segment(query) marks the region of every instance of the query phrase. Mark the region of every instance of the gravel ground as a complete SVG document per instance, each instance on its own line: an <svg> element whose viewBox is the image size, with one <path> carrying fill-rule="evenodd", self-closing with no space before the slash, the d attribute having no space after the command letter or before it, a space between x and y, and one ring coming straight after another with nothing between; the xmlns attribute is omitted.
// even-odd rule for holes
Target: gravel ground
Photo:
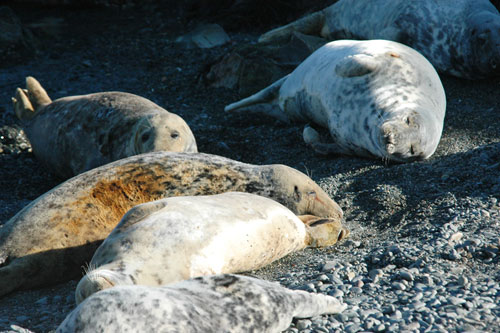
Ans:
<svg viewBox="0 0 500 333"><path fill-rule="evenodd" d="M283 163L307 173L325 189L345 210L345 223L351 231L350 239L331 248L319 250L310 249L294 254L251 274L266 279L278 281L285 286L333 295L343 300L349 307L341 314L294 321L288 332L400 332L489 332L500 331L500 80L467 81L442 76L448 104L443 137L435 155L427 161L401 165L385 165L380 161L349 157L318 157L306 147L301 138L302 126L286 125L267 117L258 117L248 114L224 114L223 106L240 98L234 91L206 87L200 78L213 60L237 45L255 41L261 31L230 32L231 44L209 50L185 50L174 43L175 38L193 27L167 9L151 6L133 10L13 8L24 24L34 24L47 17L61 18L60 28L35 34L41 42L34 57L0 62L0 224L4 223L25 205L60 182L37 162L12 110L10 99L17 86L24 85L24 76L31 75L40 80L52 98L102 91L119 90L134 93L148 98L185 119L195 134L200 151L256 164ZM74 307L75 280L49 288L17 292L0 299L0 331L8 330L44 332L53 331Z"/></svg>

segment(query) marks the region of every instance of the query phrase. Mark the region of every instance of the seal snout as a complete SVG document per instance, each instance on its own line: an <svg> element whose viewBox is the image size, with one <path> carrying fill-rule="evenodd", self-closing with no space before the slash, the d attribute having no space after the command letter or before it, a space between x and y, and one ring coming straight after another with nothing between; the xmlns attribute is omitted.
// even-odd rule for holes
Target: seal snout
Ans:
<svg viewBox="0 0 500 333"><path fill-rule="evenodd" d="M84 300L91 295L99 291L109 288L113 287L117 284L113 280L113 272L105 270L95 270L87 273L79 282L75 292L75 298L76 304L80 304Z"/></svg>

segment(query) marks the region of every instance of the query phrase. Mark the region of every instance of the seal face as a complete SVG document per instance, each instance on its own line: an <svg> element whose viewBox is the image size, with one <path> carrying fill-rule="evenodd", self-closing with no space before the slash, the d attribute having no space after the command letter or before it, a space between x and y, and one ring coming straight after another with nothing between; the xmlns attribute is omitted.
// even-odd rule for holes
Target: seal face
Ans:
<svg viewBox="0 0 500 333"><path fill-rule="evenodd" d="M34 154L57 175L63 178L67 178L107 163L130 156L153 151L197 152L196 141L189 127L182 118L139 96L122 92L107 92L61 98L52 102L38 81L31 77L27 77L27 91L18 88L14 99L14 107L18 116L22 121L25 131L32 145Z"/></svg>
<svg viewBox="0 0 500 333"><path fill-rule="evenodd" d="M92 269L80 280L76 290L75 297L77 304L92 294L100 290L119 285L135 284L146 285L162 285L204 275L243 272L258 269L288 254L302 249L308 246L329 246L346 237L348 232L342 225L339 219L326 219L308 216L306 224L287 208L273 200L253 194L237 192L230 192L222 194L209 196L188 196L168 198L136 206L129 211L96 251L89 265Z"/></svg>
<svg viewBox="0 0 500 333"><path fill-rule="evenodd" d="M109 234L127 211L138 204L174 196L191 196L217 194L232 191L254 193L276 200L298 215L309 214L322 217L342 218L342 210L315 182L301 172L283 165L269 165L259 166L242 163L214 155L166 152L162 151L137 155L102 166L71 178L32 202L3 225L0 229L0 296L14 290L53 284L78 276L82 265L89 262L96 248Z"/></svg>
<svg viewBox="0 0 500 333"><path fill-rule="evenodd" d="M445 93L438 75L430 63L419 52L399 43L382 40L363 41L343 40L329 43L317 50L302 63L290 74L258 93L240 101L227 106L225 110L230 111L262 103L270 103L275 105L271 115L277 115L281 109L280 118L294 121L311 122L328 128L334 142L330 144L320 143L315 131L308 127L304 130L304 140L318 152L376 157L399 162L408 162L430 157L437 147L441 136L446 108Z"/></svg>
<svg viewBox="0 0 500 333"><path fill-rule="evenodd" d="M297 290L292 291L275 283L238 275L215 275L196 278L160 287L142 286L120 286L104 290L89 297L68 315L55 332L101 332L107 330L126 332L280 332L289 327L293 318L305 318L325 314L341 313L347 307L334 297Z"/></svg>
<svg viewBox="0 0 500 333"><path fill-rule="evenodd" d="M395 0L341 0L325 9L262 35L259 41L268 42L288 36L295 31L310 34L321 35L329 40L340 39L382 39L395 41L408 45L423 54L434 66L440 72L464 78L475 79L500 75L500 12L487 0L427 0L417 1Z"/></svg>

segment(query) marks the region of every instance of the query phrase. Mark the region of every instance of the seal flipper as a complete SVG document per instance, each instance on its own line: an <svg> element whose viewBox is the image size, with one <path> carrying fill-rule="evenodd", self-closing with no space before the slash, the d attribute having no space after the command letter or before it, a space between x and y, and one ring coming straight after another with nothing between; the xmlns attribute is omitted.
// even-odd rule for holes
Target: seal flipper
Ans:
<svg viewBox="0 0 500 333"><path fill-rule="evenodd" d="M12 98L13 105L14 111L16 115L19 119L23 121L31 119L35 114L35 110L26 92L22 88L17 88L15 97Z"/></svg>
<svg viewBox="0 0 500 333"><path fill-rule="evenodd" d="M267 32L260 36L258 40L259 43L265 43L272 42L278 40L282 40L290 37L293 32L299 32L308 35L321 35L323 38L326 32L324 32L325 28L325 15L323 11L318 11L288 24L284 26L277 28Z"/></svg>
<svg viewBox="0 0 500 333"><path fill-rule="evenodd" d="M290 120L286 114L281 110L278 105L279 90L288 77L289 75L285 76L257 93L232 104L227 105L223 110L227 112L238 110L248 109L248 107L252 106L253 111L269 115L285 122L289 122Z"/></svg>
<svg viewBox="0 0 500 333"><path fill-rule="evenodd" d="M23 121L30 120L35 115L37 110L42 106L49 104L52 102L46 92L37 80L32 77L26 77L26 85L27 89L16 88L16 96L12 98L13 105L15 113L18 118Z"/></svg>
<svg viewBox="0 0 500 333"><path fill-rule="evenodd" d="M28 76L26 79L26 87L28 92L28 96L35 110L36 110L42 106L46 105L51 103L52 101L48 95L45 90L41 85L34 77Z"/></svg>
<svg viewBox="0 0 500 333"><path fill-rule="evenodd" d="M300 215L299 218L306 226L307 232L306 245L310 247L325 247L330 246L345 238L349 235L349 230L344 227L339 219L329 218L323 218L312 215Z"/></svg>
<svg viewBox="0 0 500 333"><path fill-rule="evenodd" d="M379 61L374 57L370 55L364 54L356 54L354 55L345 57L339 61L335 68L335 71L337 75L348 78L353 77L362 76L374 72L379 66Z"/></svg>
<svg viewBox="0 0 500 333"><path fill-rule="evenodd" d="M335 143L322 143L320 140L320 136L318 132L314 129L308 125L305 125L303 132L303 136L304 142L314 150L317 154L324 155L352 155L354 156L359 155L359 152L354 151L342 145ZM367 156L371 156L368 153Z"/></svg>

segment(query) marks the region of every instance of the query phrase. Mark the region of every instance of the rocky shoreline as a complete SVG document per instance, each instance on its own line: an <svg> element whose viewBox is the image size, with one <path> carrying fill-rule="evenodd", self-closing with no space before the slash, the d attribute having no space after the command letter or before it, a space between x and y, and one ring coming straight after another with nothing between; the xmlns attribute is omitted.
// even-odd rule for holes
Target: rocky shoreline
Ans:
<svg viewBox="0 0 500 333"><path fill-rule="evenodd" d="M310 175L345 211L345 223L352 233L346 241L324 250L308 249L289 256L261 270L249 274L279 282L286 287L334 295L349 305L343 314L296 320L288 332L480 332L500 331L500 79L470 81L441 76L447 96L447 112L442 140L435 155L427 161L405 164L386 165L381 161L341 156L317 156L302 141L302 125L280 123L269 117L224 112L222 107L242 97L236 91L208 86L202 79L213 62L236 47L255 42L261 31L228 31L230 43L210 49L187 49L174 42L177 37L186 33L186 22L174 12L151 5L138 9L77 9L11 7L24 24L30 26L50 16L56 23L49 32L34 34L38 41L35 55L24 58L5 60L0 66L0 226L25 205L60 182L37 162L12 110L10 99L17 87L23 85L25 76L31 75L38 78L53 98L102 91L119 90L141 95L183 117L192 129L200 151L256 164L284 163ZM0 331L47 332L54 330L74 307L74 291L77 281L70 281L57 286L14 293L0 299ZM188 22L187 28L193 28L197 22Z"/></svg>

